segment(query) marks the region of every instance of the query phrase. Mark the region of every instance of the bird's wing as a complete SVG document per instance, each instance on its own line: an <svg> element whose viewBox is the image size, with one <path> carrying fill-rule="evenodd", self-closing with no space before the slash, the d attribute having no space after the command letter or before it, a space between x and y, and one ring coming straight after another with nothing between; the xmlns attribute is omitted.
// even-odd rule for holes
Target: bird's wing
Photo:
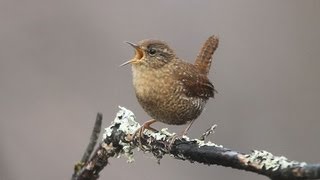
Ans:
<svg viewBox="0 0 320 180"><path fill-rule="evenodd" d="M190 64L190 65L180 65L180 68L184 70L182 71L175 71L175 75L182 84L183 84L184 92L187 96L192 97L201 97L205 98L214 97L214 93L216 92L213 85L209 80L206 75L199 73L197 69L191 66L194 66Z"/></svg>

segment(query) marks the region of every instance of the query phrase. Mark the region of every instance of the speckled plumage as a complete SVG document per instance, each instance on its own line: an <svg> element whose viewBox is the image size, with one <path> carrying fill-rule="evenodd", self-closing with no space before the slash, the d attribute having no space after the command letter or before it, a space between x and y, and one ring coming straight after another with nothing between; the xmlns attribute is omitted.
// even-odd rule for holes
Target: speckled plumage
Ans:
<svg viewBox="0 0 320 180"><path fill-rule="evenodd" d="M194 120L200 115L208 99L214 96L215 91L213 86L207 77L211 62L212 55L217 47L218 43L217 37L211 35L204 45L198 56L195 64L188 63L178 58L173 51L165 42L156 40L146 40L140 41L137 45L131 44L136 50L136 55L132 61L133 80L133 84L138 101L145 111L153 118L158 121L168 124L180 125Z"/></svg>

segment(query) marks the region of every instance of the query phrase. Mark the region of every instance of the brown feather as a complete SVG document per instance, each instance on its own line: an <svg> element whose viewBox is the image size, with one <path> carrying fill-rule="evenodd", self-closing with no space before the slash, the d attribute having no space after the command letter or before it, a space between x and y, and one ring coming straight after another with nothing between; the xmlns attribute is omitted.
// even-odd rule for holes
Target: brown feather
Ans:
<svg viewBox="0 0 320 180"><path fill-rule="evenodd" d="M183 85L185 89L185 94L190 97L198 97L207 98L214 97L214 93L216 92L213 85L209 80L207 76L198 72L198 69L193 67L195 65L184 63L186 62L180 61L179 62L179 68L183 69L183 71L175 71L175 76Z"/></svg>
<svg viewBox="0 0 320 180"><path fill-rule="evenodd" d="M219 42L219 40L217 36L213 35L214 36L210 36L206 41L200 51L195 62L195 65L201 73L207 75L210 69L211 64L212 60L212 56L216 49L217 49Z"/></svg>

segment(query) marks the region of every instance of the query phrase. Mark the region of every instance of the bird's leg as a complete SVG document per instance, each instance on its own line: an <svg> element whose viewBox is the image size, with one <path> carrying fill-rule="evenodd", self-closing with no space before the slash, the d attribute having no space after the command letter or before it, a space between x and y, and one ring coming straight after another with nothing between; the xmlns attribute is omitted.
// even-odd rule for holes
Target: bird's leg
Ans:
<svg viewBox="0 0 320 180"><path fill-rule="evenodd" d="M142 126L138 129L137 129L133 135L133 136L132 140L138 133L139 135L139 139L141 145L141 138L144 131L146 129L156 132L157 132L157 130L149 126L152 124L156 122L156 120L154 119L150 119L152 120L149 120L142 124Z"/></svg>
<svg viewBox="0 0 320 180"><path fill-rule="evenodd" d="M179 137L181 137L187 134L188 131L192 125L195 120L194 118L192 121L190 121L185 130L183 132L182 131L180 135L175 135L170 138L170 143L168 147L169 147L170 150L171 148L171 147L175 140Z"/></svg>
<svg viewBox="0 0 320 180"><path fill-rule="evenodd" d="M181 136L182 136L186 135L188 131L192 125L195 120L194 118L193 120L189 122L188 126L186 128L183 132Z"/></svg>
<svg viewBox="0 0 320 180"><path fill-rule="evenodd" d="M149 126L152 124L156 122L156 120L154 119L150 119L152 120L149 120L144 123L143 124L140 129L139 132L139 137L142 137L142 134L146 128L147 129L150 130L154 132L157 132L157 130Z"/></svg>

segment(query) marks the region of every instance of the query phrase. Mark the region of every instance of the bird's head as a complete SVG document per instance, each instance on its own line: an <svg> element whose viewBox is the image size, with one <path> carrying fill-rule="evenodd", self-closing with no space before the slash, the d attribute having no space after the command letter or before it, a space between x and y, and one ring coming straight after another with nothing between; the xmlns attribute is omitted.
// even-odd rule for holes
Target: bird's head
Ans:
<svg viewBox="0 0 320 180"><path fill-rule="evenodd" d="M122 64L121 66L123 66L130 63L134 65L135 66L144 66L154 68L159 68L170 62L175 58L175 54L174 52L165 42L157 40L143 40L136 44L129 42L125 42L132 46L135 50L135 56L130 60Z"/></svg>

